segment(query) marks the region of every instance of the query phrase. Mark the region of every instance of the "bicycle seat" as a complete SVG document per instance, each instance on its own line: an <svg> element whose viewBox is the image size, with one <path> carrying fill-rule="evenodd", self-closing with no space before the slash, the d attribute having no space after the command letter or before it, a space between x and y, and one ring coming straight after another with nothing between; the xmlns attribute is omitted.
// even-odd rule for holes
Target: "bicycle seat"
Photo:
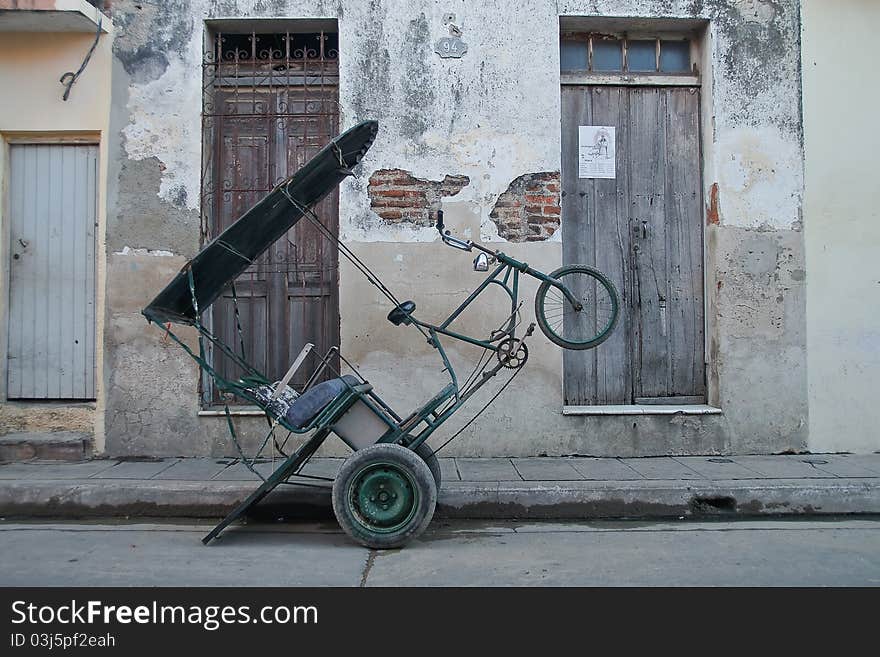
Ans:
<svg viewBox="0 0 880 657"><path fill-rule="evenodd" d="M387 319L395 325L408 324L411 322L409 315L415 311L417 305L411 300L406 300L396 307L388 314Z"/></svg>
<svg viewBox="0 0 880 657"><path fill-rule="evenodd" d="M341 377L328 380L316 385L301 395L291 404L286 413L285 418L290 425L296 428L303 428L311 421L329 404L350 387L358 385L362 382L352 375L345 375Z"/></svg>

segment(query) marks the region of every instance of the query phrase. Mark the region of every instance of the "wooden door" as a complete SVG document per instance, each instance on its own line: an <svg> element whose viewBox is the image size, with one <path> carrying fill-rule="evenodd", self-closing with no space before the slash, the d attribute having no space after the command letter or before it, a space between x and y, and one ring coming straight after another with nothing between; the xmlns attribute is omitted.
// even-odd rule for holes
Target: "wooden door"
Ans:
<svg viewBox="0 0 880 657"><path fill-rule="evenodd" d="M699 91L692 87L626 87L565 85L562 90L562 193L563 259L566 264L580 262L596 266L610 276L622 296L620 321L612 337L593 351L564 353L564 392L566 405L703 403L705 399L702 210L700 201L701 165L699 130ZM612 179L578 178L578 126L612 126L616 128L616 177Z"/></svg>
<svg viewBox="0 0 880 657"><path fill-rule="evenodd" d="M311 341L319 354L339 343L339 321L337 273L338 256L336 246L321 235L309 219L303 218L281 239L276 242L234 283L247 360L271 380L280 379L303 346ZM336 87L306 91L301 88L239 88L215 91L216 102L223 103L223 112L216 121L214 179L222 182L215 199L213 234L218 234L283 180L301 167L339 132L335 113L309 111L309 107L336 107ZM241 352L231 290L227 290L213 306L214 333L226 343ZM338 192L334 192L314 208L319 219L335 235L338 231ZM242 372L217 349L213 354L218 371L226 378L238 377ZM301 387L312 369L303 367L291 383ZM212 402L234 402L213 392Z"/></svg>
<svg viewBox="0 0 880 657"><path fill-rule="evenodd" d="M7 395L8 399L73 400L95 399L95 230L97 219L97 144L14 144L10 147L9 216L9 291L7 345Z"/></svg>

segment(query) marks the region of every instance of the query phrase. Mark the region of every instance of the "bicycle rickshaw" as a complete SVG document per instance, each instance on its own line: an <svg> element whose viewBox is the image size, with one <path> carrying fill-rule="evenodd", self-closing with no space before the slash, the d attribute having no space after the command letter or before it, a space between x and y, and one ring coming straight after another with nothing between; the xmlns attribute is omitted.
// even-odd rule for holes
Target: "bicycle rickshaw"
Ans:
<svg viewBox="0 0 880 657"><path fill-rule="evenodd" d="M368 151L379 129L376 121L360 123L331 141L314 157L201 250L142 312L149 321L158 325L193 358L221 392L230 393L260 408L269 428L255 456L245 456L227 403L224 410L232 442L245 466L263 480L256 490L236 506L202 541L207 544L279 485L332 487L332 507L341 527L355 540L371 548L402 547L426 528L434 513L441 476L438 458L426 441L481 388L505 368L513 373L485 406L443 446L460 433L513 381L528 359L526 340L534 331L533 323L518 338L521 274L541 280L535 301L536 322L552 342L569 349L595 348L609 336L619 315L616 288L603 274L585 265L567 265L547 275L499 251L453 236L443 225L442 211L437 215L437 230L445 245L477 254L473 269L488 272L485 280L439 325L416 319L414 301L400 301L347 246L323 226L311 208L336 187ZM314 347L307 343L281 380L273 382L245 360L245 344L233 281L304 216L389 299L392 309L386 318L394 325L416 328L437 351L451 381L419 408L404 417L394 411L335 345L318 358L317 366L300 391L288 385ZM449 326L491 285L499 285L510 298L510 314L490 336L481 339L455 332ZM331 433L339 437L353 450L334 478L311 475L302 469ZM202 320L202 313L230 287L239 345L235 348L221 341ZM443 339L458 340L482 348L482 355L467 380L460 382L443 346ZM236 379L225 378L214 365L207 344L226 355L244 372ZM285 458L266 478L254 466L269 445ZM170 328L175 324L193 327L198 333L198 353ZM289 454L284 449L292 435L305 435L303 443ZM335 376L322 381L330 369Z"/></svg>

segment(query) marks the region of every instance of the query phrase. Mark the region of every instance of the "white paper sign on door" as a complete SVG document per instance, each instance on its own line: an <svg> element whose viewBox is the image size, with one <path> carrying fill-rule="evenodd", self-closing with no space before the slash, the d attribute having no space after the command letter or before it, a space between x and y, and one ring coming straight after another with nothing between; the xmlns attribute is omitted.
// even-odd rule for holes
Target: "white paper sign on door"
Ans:
<svg viewBox="0 0 880 657"><path fill-rule="evenodd" d="M616 145L615 126L579 126L578 171L578 178L593 178L612 179L616 177Z"/></svg>

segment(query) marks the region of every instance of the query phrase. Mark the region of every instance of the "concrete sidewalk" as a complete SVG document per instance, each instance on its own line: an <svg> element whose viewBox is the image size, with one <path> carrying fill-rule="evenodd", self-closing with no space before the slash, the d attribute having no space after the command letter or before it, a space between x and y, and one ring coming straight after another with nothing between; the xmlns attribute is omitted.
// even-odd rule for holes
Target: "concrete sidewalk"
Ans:
<svg viewBox="0 0 880 657"><path fill-rule="evenodd" d="M436 515L449 518L568 519L578 518L746 516L816 514L880 514L880 455L814 454L722 457L704 456L640 458L440 458L444 476ZM0 464L0 517L219 517L254 490L260 480L234 459L176 458L146 461L104 459L73 463L40 461ZM265 517L309 518L330 516L329 489L282 486L258 506ZM313 458L304 473L331 478L343 459ZM258 464L257 469L265 475L272 471L272 462Z"/></svg>

